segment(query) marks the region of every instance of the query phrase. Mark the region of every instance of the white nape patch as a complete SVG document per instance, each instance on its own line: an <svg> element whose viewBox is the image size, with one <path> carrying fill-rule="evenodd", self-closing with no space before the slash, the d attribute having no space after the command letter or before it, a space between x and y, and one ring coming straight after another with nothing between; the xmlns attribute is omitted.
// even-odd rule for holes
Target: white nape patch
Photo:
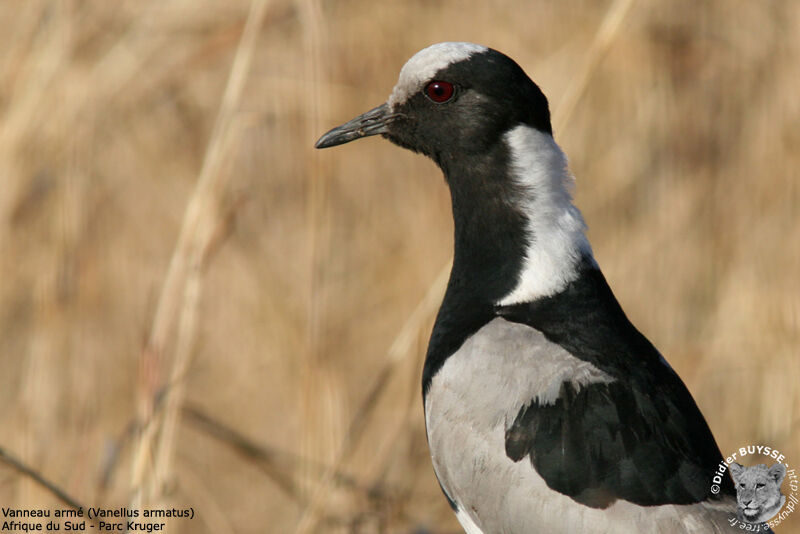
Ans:
<svg viewBox="0 0 800 534"><path fill-rule="evenodd" d="M513 176L526 193L518 202L528 220L528 229L531 235L519 282L515 289L497 303L501 305L517 304L556 294L578 277L577 266L583 255L592 256L591 247L584 233L586 226L579 210L572 203L571 191L574 180L568 170L566 157L551 135L526 125L520 125L505 133L505 140L510 150Z"/></svg>
<svg viewBox="0 0 800 534"><path fill-rule="evenodd" d="M466 42L445 42L432 45L418 52L408 60L401 70L398 81L388 99L388 103L390 108L403 103L412 95L422 89L423 84L429 81L440 70L454 63L467 59L473 54L487 51L488 47Z"/></svg>
<svg viewBox="0 0 800 534"><path fill-rule="evenodd" d="M456 514L456 517L464 529L466 534L485 534L476 524L472 518L467 512L466 510L459 508Z"/></svg>

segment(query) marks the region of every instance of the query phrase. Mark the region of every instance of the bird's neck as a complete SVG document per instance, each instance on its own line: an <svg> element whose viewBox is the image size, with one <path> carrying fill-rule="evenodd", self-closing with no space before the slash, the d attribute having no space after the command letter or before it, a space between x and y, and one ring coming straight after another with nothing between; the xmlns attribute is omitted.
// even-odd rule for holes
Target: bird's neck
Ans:
<svg viewBox="0 0 800 534"><path fill-rule="evenodd" d="M585 224L579 211L572 202L571 191L572 180L567 167L566 158L550 134L522 125L507 131L491 149L482 154L439 161L450 186L455 229L454 262L449 291L469 292L474 300L490 305L508 305L531 301L556 294L577 277L580 263L593 255L585 233Z"/></svg>
<svg viewBox="0 0 800 534"><path fill-rule="evenodd" d="M445 297L439 312L429 346L424 382L428 380L448 356L457 350L463 341L496 316L496 307L530 302L557 294L578 277L581 265L593 264L591 249L584 233L585 226L580 213L572 203L570 192L571 180L564 155L550 135L527 126L519 126L503 134L490 149L480 154L460 154L458 158L438 157L437 161L443 170L451 192L455 231L454 262Z"/></svg>

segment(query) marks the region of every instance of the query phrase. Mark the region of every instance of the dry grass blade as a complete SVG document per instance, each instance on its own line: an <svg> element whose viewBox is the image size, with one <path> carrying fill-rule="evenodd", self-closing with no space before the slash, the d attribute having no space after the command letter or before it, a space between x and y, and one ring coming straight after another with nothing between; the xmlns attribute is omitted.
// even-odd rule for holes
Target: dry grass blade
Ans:
<svg viewBox="0 0 800 534"><path fill-rule="evenodd" d="M180 406L183 396L183 378L188 367L194 339L201 288L201 271L205 254L212 243L220 222L218 214L219 198L224 182L224 175L220 172L224 156L231 141L235 113L241 96L255 49L256 41L268 7L268 0L253 0L247 20L232 66L222 101L196 186L187 206L179 236L162 290L147 346L142 356L145 361L143 368L157 370L179 300L183 297L183 302L177 347L159 442L156 446L150 492L158 492L168 473ZM136 449L132 477L134 505L142 506L145 480L153 451L156 425L152 424L155 379L146 377L140 401L142 408L139 413L148 423Z"/></svg>
<svg viewBox="0 0 800 534"><path fill-rule="evenodd" d="M440 302L448 281L451 264L449 261L441 270L423 298L401 328L388 352L388 358L352 420L335 461L323 476L304 513L296 531L298 533L305 533L313 530L319 517L320 511L324 509L324 501L329 495L329 490L336 474L355 450L386 385L403 360L410 352L415 343L426 329Z"/></svg>
<svg viewBox="0 0 800 534"><path fill-rule="evenodd" d="M12 468L30 478L49 491L61 501L75 509L87 509L83 505L61 488L46 478L36 470L27 465L21 461L2 447L0 447L0 460L7 464Z"/></svg>
<svg viewBox="0 0 800 534"><path fill-rule="evenodd" d="M635 0L615 0L607 12L593 40L582 66L571 80L553 115L553 125L554 131L559 132L566 127L578 102L585 92L592 74L595 70L610 47L618 33L623 21L630 11Z"/></svg>
<svg viewBox="0 0 800 534"><path fill-rule="evenodd" d="M203 412L199 408L191 406L184 406L182 412L187 422L200 431L231 448L244 458L258 464L260 469L279 487L287 494L293 498L305 503L305 499L301 494L292 476L301 464L309 464L321 477L329 470L329 466L315 463L291 453L260 444L248 438L236 430ZM355 492L366 493L372 490L360 484L354 477L342 472L334 472L334 483L348 488Z"/></svg>

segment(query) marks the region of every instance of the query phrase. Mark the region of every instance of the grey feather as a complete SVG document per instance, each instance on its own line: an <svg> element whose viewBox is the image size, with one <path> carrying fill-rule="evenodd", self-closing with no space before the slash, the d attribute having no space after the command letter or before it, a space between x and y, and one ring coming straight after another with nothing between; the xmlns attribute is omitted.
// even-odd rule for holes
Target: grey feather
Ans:
<svg viewBox="0 0 800 534"><path fill-rule="evenodd" d="M458 351L449 358L433 378L425 404L427 432L435 470L444 490L459 507L458 517L467 532L485 534L543 532L721 532L734 531L726 519L735 515L735 502L727 502L641 507L621 499L605 509L590 508L550 489L528 461L513 462L505 453L505 433L522 406L534 399L543 404L554 402L562 383L569 382L576 388L599 382L608 383L614 379L589 363L576 358L531 327L496 318L466 341Z"/></svg>

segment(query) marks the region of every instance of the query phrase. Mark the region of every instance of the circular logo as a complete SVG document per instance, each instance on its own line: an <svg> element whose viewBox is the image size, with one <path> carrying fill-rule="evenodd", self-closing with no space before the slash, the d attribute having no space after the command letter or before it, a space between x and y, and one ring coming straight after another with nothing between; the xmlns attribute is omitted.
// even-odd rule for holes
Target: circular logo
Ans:
<svg viewBox="0 0 800 534"><path fill-rule="evenodd" d="M791 468L784 455L777 449L762 445L746 445L728 455L718 466L712 478L711 493L718 494L728 470L736 488L737 513L728 520L731 525L743 528L754 525L764 525L773 528L781 524L798 507L798 490L800 485L795 469Z"/></svg>

